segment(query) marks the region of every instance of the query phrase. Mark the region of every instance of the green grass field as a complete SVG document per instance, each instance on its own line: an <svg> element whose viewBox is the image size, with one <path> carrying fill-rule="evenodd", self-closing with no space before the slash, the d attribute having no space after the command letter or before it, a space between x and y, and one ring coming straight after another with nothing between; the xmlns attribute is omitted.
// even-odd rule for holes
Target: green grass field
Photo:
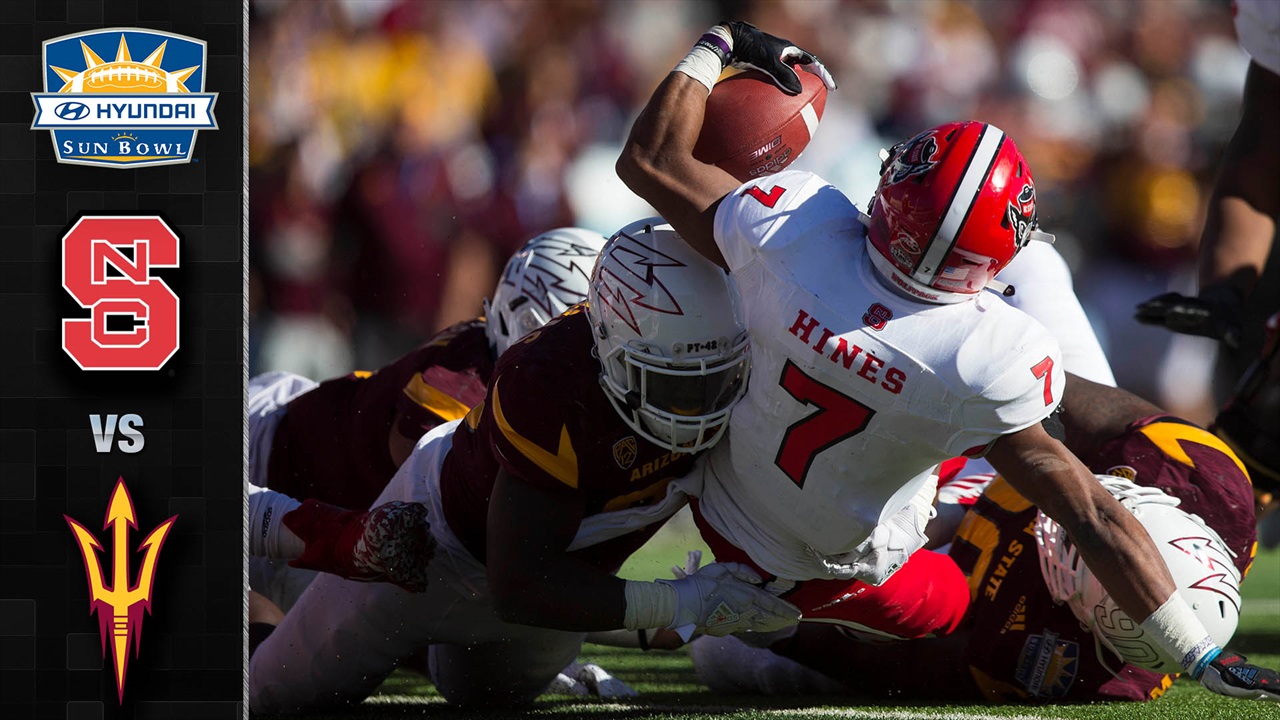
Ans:
<svg viewBox="0 0 1280 720"><path fill-rule="evenodd" d="M683 651L650 653L587 644L582 657L600 665L638 690L642 695L620 702L548 696L521 712L485 713L486 718L624 719L657 717L673 720L811 720L828 717L849 720L926 720L955 718L1029 720L1040 718L1092 720L1227 720L1280 719L1280 705L1232 700L1210 694L1188 679L1179 679L1163 698L1153 703L1114 703L1049 706L1001 705L930 705L905 701L889 705L853 705L847 697L771 698L730 696L711 693L698 684L688 657ZM1231 646L1270 668L1280 666L1280 549L1259 556L1242 588L1246 601L1239 628ZM342 714L310 715L318 720L424 717L441 720L480 716L448 707L419 674L398 670L367 702ZM670 576L670 565L683 561L686 549L705 548L687 518L677 517L622 569L623 576L641 579ZM903 668L903 672L918 672L923 683L928 681L928 668Z"/></svg>

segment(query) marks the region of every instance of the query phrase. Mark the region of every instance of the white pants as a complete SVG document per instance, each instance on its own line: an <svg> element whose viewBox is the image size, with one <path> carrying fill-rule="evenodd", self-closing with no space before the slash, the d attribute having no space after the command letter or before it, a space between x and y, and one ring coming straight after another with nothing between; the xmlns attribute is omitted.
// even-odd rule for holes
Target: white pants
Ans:
<svg viewBox="0 0 1280 720"><path fill-rule="evenodd" d="M288 402L319 385L315 381L292 373L277 371L260 374L250 378L248 385L247 422L249 453L249 484L263 488L267 487L268 462L275 432L286 411Z"/></svg>
<svg viewBox="0 0 1280 720"><path fill-rule="evenodd" d="M774 653L766 648L750 646L735 636L715 637L704 635L694 640L688 648L698 679L714 692L722 694L788 696L839 695L849 692L843 684L797 662Z"/></svg>
<svg viewBox="0 0 1280 720"><path fill-rule="evenodd" d="M429 583L425 593L410 593L386 583L358 583L321 573L306 589L273 633L259 646L250 661L249 682L250 709L256 713L294 712L362 700L393 670L397 662L428 644L431 678L447 701L469 705L509 705L533 700L578 653L585 634L510 624L498 619L489 600L484 567L467 552L445 523L439 498L439 471L458 421L435 428L425 436L374 505L398 499L425 503L438 550L428 569Z"/></svg>

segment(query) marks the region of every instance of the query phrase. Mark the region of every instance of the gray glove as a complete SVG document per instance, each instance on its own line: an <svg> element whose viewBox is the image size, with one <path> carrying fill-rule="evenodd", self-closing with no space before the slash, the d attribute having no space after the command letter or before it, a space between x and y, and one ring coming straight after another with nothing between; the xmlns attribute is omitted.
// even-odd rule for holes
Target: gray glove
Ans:
<svg viewBox="0 0 1280 720"><path fill-rule="evenodd" d="M737 632L769 632L796 625L801 615L800 609L758 587L763 580L747 566L737 563L714 563L676 580L656 580L676 590L676 606L674 620L667 626L677 631L686 642L696 630L715 636L721 636Z"/></svg>
<svg viewBox="0 0 1280 720"><path fill-rule="evenodd" d="M579 696L592 696L608 699L639 696L638 692L622 681L613 676L601 667L593 663L582 663L574 661L558 674L546 691L546 693Z"/></svg>

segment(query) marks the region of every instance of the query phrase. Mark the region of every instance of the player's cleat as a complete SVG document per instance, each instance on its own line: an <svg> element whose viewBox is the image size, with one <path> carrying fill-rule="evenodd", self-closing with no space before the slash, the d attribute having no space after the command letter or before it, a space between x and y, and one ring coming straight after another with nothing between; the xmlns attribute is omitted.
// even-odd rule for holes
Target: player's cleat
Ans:
<svg viewBox="0 0 1280 720"><path fill-rule="evenodd" d="M284 516L284 525L306 543L304 553L289 564L295 567L331 573L352 580L370 582L389 582L414 593L425 590L427 583L426 567L434 556L435 542L430 533L426 507L420 503L393 501L365 511L346 510L314 500L308 500Z"/></svg>

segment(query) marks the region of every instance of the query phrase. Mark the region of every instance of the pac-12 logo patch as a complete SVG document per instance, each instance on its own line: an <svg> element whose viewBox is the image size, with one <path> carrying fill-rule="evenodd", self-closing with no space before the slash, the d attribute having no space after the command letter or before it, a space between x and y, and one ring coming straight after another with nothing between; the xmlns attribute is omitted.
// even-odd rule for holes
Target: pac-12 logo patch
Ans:
<svg viewBox="0 0 1280 720"><path fill-rule="evenodd" d="M613 453L616 463L623 469L629 469L636 459L638 454L638 447L637 442L634 436L628 436L616 442L613 447Z"/></svg>
<svg viewBox="0 0 1280 720"><path fill-rule="evenodd" d="M218 93L203 93L206 73L206 42L174 33L134 28L111 28L63 36L43 42L44 92L31 93L36 112L31 128L50 130L58 162L120 168L129 168L189 162L199 129L218 129L212 112Z"/></svg>
<svg viewBox="0 0 1280 720"><path fill-rule="evenodd" d="M179 260L179 238L159 216L85 216L78 219L62 239L62 286L78 304L90 313L88 318L67 318L62 321L62 349L84 370L159 370L179 348L179 298L165 281L152 275L153 268L177 268Z"/></svg>

